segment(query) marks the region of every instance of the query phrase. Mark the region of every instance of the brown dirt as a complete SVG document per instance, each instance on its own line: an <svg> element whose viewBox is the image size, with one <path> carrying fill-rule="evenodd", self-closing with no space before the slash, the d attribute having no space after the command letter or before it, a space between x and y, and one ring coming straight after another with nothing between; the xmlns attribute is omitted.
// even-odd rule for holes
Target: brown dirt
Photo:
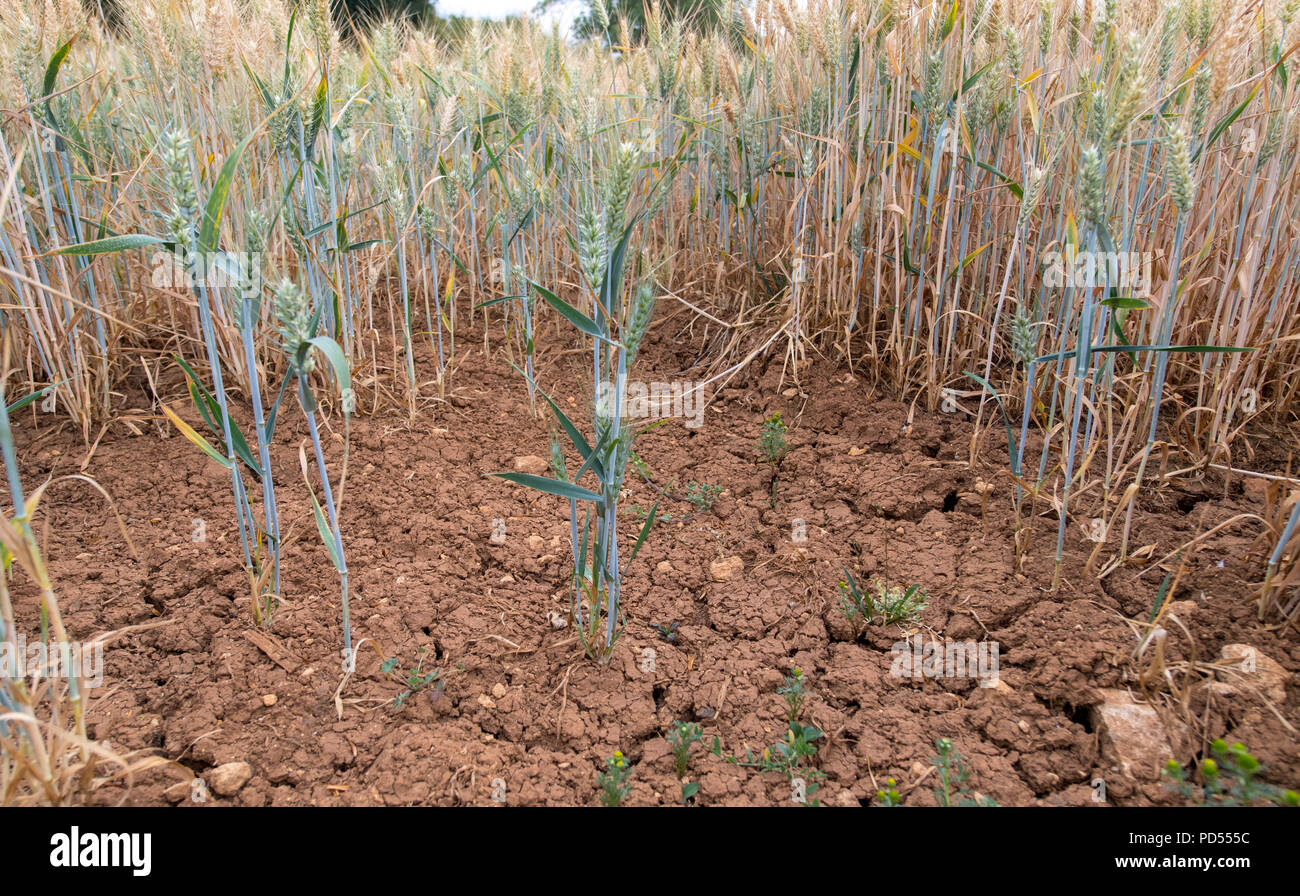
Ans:
<svg viewBox="0 0 1300 896"><path fill-rule="evenodd" d="M105 682L91 713L92 733L120 750L153 749L179 765L141 777L125 799L135 804L187 803L187 778L233 760L250 762L254 776L230 802L245 804L491 804L494 778L504 779L509 804L594 804L604 759L620 748L636 767L630 804L674 804L680 795L664 733L674 719L699 720L728 754L758 753L785 734L781 681L797 665L811 682L804 720L826 731L815 764L826 776L819 796L829 803L868 804L885 778L895 777L909 804L932 804L934 739L949 736L970 763L972 787L1003 804L1090 805L1092 778L1104 777L1112 804L1177 802L1161 783L1128 780L1103 760L1088 716L1101 688L1136 687L1135 636L1125 619L1145 619L1164 572L1133 564L1099 582L1082 567L1092 547L1077 524L1070 529L1064 587L1050 593L1056 518L1042 515L1023 574L1015 570L1006 450L995 427L974 470L967 463L972 425L965 413L932 414L871 395L866 380L817 362L801 372L804 393L780 380L781 362L754 367L714 396L703 428L692 431L675 421L645 435L636 448L660 484L694 480L726 487L712 510L687 519L689 504L664 500L675 521L657 525L624 580L628 626L607 666L588 662L546 616L566 609L569 556L566 502L491 478L520 455L547 455L546 424L529 418L526 390L504 359L462 342L455 391L412 425L390 415L354 419L343 529L351 571L354 630L407 668L422 648L446 683L393 708L400 686L380 673L380 657L365 646L336 716L340 635L337 580L315 533L296 450L306 431L296 407L283 415L274 462L284 518L299 536L284 552L284 604L265 634L289 655L282 667L249 640L251 617L226 473L159 424L109 427L84 468L113 495L141 554L132 560L102 499L84 484L60 483L46 500L47 554L73 638L161 619L167 625L127 635L107 651ZM1296 638L1256 624L1252 599L1261 559L1243 557L1259 527L1242 522L1198 545L1175 594L1191 637L1171 633L1169 655L1214 658L1226 643L1249 642L1293 673L1300 665ZM982 689L971 680L892 678L890 646L904 636L895 626L852 641L836 608L836 585L846 565L858 576L922 584L932 597L917 632L999 642L1003 689ZM1147 494L1132 539L1158 559L1216 523L1260 506L1241 486L1210 477ZM1261 702L1244 697L1229 705L1192 704L1206 734L1244 741L1269 768L1268 779L1291 786L1300 778L1298 738ZM790 804L790 785L782 775L730 765L696 745L690 771L699 804ZM80 469L89 449L69 426L36 429L30 412L19 421L20 460L27 484ZM756 446L764 415L778 410L792 426L775 510ZM581 354L543 358L544 383L576 412L583 406ZM647 350L644 379L678 379L693 355L661 341ZM658 495L631 471L625 504L648 508ZM744 569L726 583L712 581L710 563L739 555ZM36 625L33 592L20 580L16 593L24 622ZM1292 686L1278 712L1293 723L1300 717L1300 691ZM343 454L338 419L327 433L333 474ZM660 639L652 622L680 622L675 643ZM622 523L626 554L641 524L629 514ZM505 544L490 541L493 518L508 520ZM982 479L995 487L984 510L974 486ZM790 539L794 518L806 521L807 541ZM206 521L207 543L191 540L196 518ZM124 792L106 787L96 799L115 803ZM643 672L645 649L655 651L655 672ZM141 390L125 406L148 406Z"/></svg>

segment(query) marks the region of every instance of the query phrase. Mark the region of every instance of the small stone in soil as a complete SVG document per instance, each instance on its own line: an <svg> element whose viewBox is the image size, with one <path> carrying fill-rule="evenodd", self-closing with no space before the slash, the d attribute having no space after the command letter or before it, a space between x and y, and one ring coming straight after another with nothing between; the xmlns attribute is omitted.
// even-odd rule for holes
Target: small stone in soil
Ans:
<svg viewBox="0 0 1300 896"><path fill-rule="evenodd" d="M1247 681L1272 702L1282 704L1286 699L1286 684L1290 677L1285 668L1253 646L1238 643L1225 645L1221 650L1220 661L1227 664L1229 669L1239 674L1223 676L1230 684L1234 678Z"/></svg>
<svg viewBox="0 0 1300 896"><path fill-rule="evenodd" d="M742 559L738 556L730 556L710 563L710 574L713 581L719 583L726 583L743 571L744 565Z"/></svg>
<svg viewBox="0 0 1300 896"><path fill-rule="evenodd" d="M548 461L541 457L533 455L527 455L514 458L514 467L515 471L535 475L542 475L546 473L549 468Z"/></svg>
<svg viewBox="0 0 1300 896"><path fill-rule="evenodd" d="M249 763L241 761L237 761L223 764L211 770L208 777L208 782L213 792L220 796L227 797L235 795L248 781L252 776L252 769Z"/></svg>
<svg viewBox="0 0 1300 896"><path fill-rule="evenodd" d="M1159 767L1173 754L1163 724L1155 709L1148 704L1137 703L1127 691L1116 689L1101 689L1102 703L1092 707L1092 722L1100 737L1102 755L1118 766L1124 774L1138 779L1155 780L1159 775Z"/></svg>

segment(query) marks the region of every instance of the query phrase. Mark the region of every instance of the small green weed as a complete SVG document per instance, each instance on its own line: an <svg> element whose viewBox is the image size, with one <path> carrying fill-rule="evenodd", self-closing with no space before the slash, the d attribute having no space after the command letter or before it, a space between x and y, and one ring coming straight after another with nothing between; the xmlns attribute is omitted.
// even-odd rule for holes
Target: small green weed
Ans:
<svg viewBox="0 0 1300 896"><path fill-rule="evenodd" d="M690 749L693 744L701 741L703 737L703 729L699 724L674 721L666 737L673 751L675 773L680 780L688 770Z"/></svg>
<svg viewBox="0 0 1300 896"><path fill-rule="evenodd" d="M660 639L666 642L671 643L675 642L677 637L677 632L680 622L675 621L667 623L654 622L652 625Z"/></svg>
<svg viewBox="0 0 1300 896"><path fill-rule="evenodd" d="M602 772L599 779L602 806L610 807L619 807L631 790L631 780L632 769L621 751L616 751L613 756L606 760L606 771Z"/></svg>
<svg viewBox="0 0 1300 896"><path fill-rule="evenodd" d="M1240 743L1233 743L1230 747L1224 739L1217 739L1210 744L1210 756L1202 760L1199 767L1200 785L1190 779L1185 769L1175 759L1170 759L1162 773L1170 785L1195 805L1211 807L1246 806L1264 804L1293 807L1300 806L1300 794L1293 790L1287 790L1255 780L1265 767Z"/></svg>
<svg viewBox="0 0 1300 896"><path fill-rule="evenodd" d="M694 506L697 514L711 510L723 490L722 486L691 481L686 486L686 500Z"/></svg>
<svg viewBox="0 0 1300 896"><path fill-rule="evenodd" d="M777 692L784 698L787 708L787 721L792 725L797 722L806 698L806 682L802 671L796 666L789 676L785 677L784 682Z"/></svg>
<svg viewBox="0 0 1300 896"><path fill-rule="evenodd" d="M972 790L968 783L970 771L966 761L949 738L941 738L936 741L937 756L931 758L931 763L937 768L939 776L939 786L933 791L939 805L945 807L997 807L996 802Z"/></svg>
<svg viewBox="0 0 1300 896"><path fill-rule="evenodd" d="M778 473L780 465L789 451L789 444L786 435L789 427L782 419L779 412L765 418L758 446L759 453L768 464L772 475L770 504L773 508L778 504Z"/></svg>
<svg viewBox="0 0 1300 896"><path fill-rule="evenodd" d="M393 705L398 710L415 694L431 686L430 694L436 699L442 692L443 684L440 678L440 670L436 669L429 672L421 671L427 652L425 648L420 648L417 652L419 658L414 666L408 672L403 682L405 688L394 698ZM381 673L390 677L400 662L395 656L386 660L381 666Z"/></svg>
<svg viewBox="0 0 1300 896"><path fill-rule="evenodd" d="M891 586L879 579L873 579L868 587L862 589L846 569L846 579L839 583L840 598L839 607L852 626L855 637L859 636L871 625L909 624L918 621L922 612L928 604L928 596L919 585Z"/></svg>

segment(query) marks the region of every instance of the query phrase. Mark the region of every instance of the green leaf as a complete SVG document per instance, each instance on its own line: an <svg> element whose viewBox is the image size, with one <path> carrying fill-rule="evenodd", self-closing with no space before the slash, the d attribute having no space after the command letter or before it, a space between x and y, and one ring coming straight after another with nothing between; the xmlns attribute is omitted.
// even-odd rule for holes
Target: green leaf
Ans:
<svg viewBox="0 0 1300 896"><path fill-rule="evenodd" d="M850 587L853 594L857 596L860 592L860 588L847 568L843 568L847 582Z"/></svg>
<svg viewBox="0 0 1300 896"><path fill-rule="evenodd" d="M514 299L522 300L527 298L527 296L519 295L507 295L488 300L480 303L474 306L475 310L497 305Z"/></svg>
<svg viewBox="0 0 1300 896"><path fill-rule="evenodd" d="M46 396L57 386L67 380L60 380L59 382L48 385L25 396L8 405L6 409L7 414L11 414L29 405L38 399Z"/></svg>
<svg viewBox="0 0 1300 896"><path fill-rule="evenodd" d="M593 470L598 479L604 480L604 465L585 438L558 406L545 392L539 389L544 398L551 407L564 431L584 461L583 467L574 478L576 482L587 467Z"/></svg>
<svg viewBox="0 0 1300 896"><path fill-rule="evenodd" d="M984 162L976 161L978 167L995 175L1002 180L1007 189L1019 200L1023 201L1024 195L1023 189L1019 184L1014 182L1006 175L993 165Z"/></svg>
<svg viewBox="0 0 1300 896"><path fill-rule="evenodd" d="M1191 345L1176 346L1172 345L1112 345L1091 346L1088 350L1089 354L1112 352L1133 352L1146 351L1180 353L1242 353L1257 350L1254 346L1237 347L1233 346ZM1078 349L1072 349L1067 351L1054 353L1035 358L1031 363L1038 364L1077 357Z"/></svg>
<svg viewBox="0 0 1300 896"><path fill-rule="evenodd" d="M903 266L906 271L916 276L921 276L922 272L911 262L909 248L905 245L903 248Z"/></svg>
<svg viewBox="0 0 1300 896"><path fill-rule="evenodd" d="M1176 569L1176 567L1170 569L1163 581L1155 597L1149 617L1148 624L1154 623L1157 616L1165 601L1165 596L1168 591ZM1177 561L1181 556L1181 548L1175 558Z"/></svg>
<svg viewBox="0 0 1300 896"><path fill-rule="evenodd" d="M186 376L192 401L210 431L216 438L224 440L224 431L222 426L218 425L217 420L223 416L219 404L213 395L208 391L192 368L181 356L173 354L173 358L182 368ZM262 472L245 437L235 422L230 419L231 438L236 455L247 465L256 478L260 481L262 477Z"/></svg>
<svg viewBox="0 0 1300 896"><path fill-rule="evenodd" d="M941 41L946 39L952 31L955 25L957 19L958 7L961 0L954 0L953 4L941 27L940 36Z"/></svg>
<svg viewBox="0 0 1300 896"><path fill-rule="evenodd" d="M594 470L598 478L604 480L603 467L595 456L590 445L582 434L558 405L527 373L512 363L511 366L524 377L531 387L541 394L551 408L562 428L579 454L584 460L583 467L572 481L577 481L588 467Z"/></svg>
<svg viewBox="0 0 1300 896"><path fill-rule="evenodd" d="M43 84L43 96L47 97L53 92L57 79L58 73L70 50L75 35L55 51L46 69Z"/></svg>
<svg viewBox="0 0 1300 896"><path fill-rule="evenodd" d="M962 84L961 91L963 94L969 91L979 80L986 73L1000 60L994 59L989 62L965 79Z"/></svg>
<svg viewBox="0 0 1300 896"><path fill-rule="evenodd" d="M642 545L649 533L655 521L659 505L657 501L648 515L646 520L634 545L629 560L629 564L634 560Z"/></svg>
<svg viewBox="0 0 1300 896"><path fill-rule="evenodd" d="M306 231L302 236L306 239L310 239L333 228L342 228L346 221L369 210L373 209L383 204L382 202L376 202L361 208L352 211L344 210L344 214L316 226ZM347 245L346 242L341 241L339 245Z"/></svg>
<svg viewBox="0 0 1300 896"><path fill-rule="evenodd" d="M614 308L617 299L621 292L626 254L633 230L641 218L641 214L637 214L626 226L621 238L609 256L599 292L601 306L607 313Z"/></svg>
<svg viewBox="0 0 1300 896"><path fill-rule="evenodd" d="M268 410L263 427L265 441L270 444L273 440L276 419L289 385L294 378L294 374L290 371L284 378L275 401Z"/></svg>
<svg viewBox="0 0 1300 896"><path fill-rule="evenodd" d="M142 234L126 234L62 247L47 254L54 255L66 255L89 256L114 253L147 246L164 244L165 240L159 237Z"/></svg>
<svg viewBox="0 0 1300 896"><path fill-rule="evenodd" d="M227 159L214 183L204 210L199 233L198 248L201 257L206 257L216 251L221 218L228 199L235 172L242 155L255 135L255 131L240 141Z"/></svg>
<svg viewBox="0 0 1300 896"><path fill-rule="evenodd" d="M590 318L561 299L548 289L530 280L530 284L534 287L547 303L580 330L585 333L613 345L619 345L604 335L599 326Z"/></svg>
<svg viewBox="0 0 1300 896"><path fill-rule="evenodd" d="M320 350L325 356L333 369L335 377L340 386L341 393L345 398L351 390L349 365L342 349L335 340L327 336L317 336L308 340L308 344ZM348 415L348 402L344 400L344 413Z"/></svg>
<svg viewBox="0 0 1300 896"><path fill-rule="evenodd" d="M1002 415L1008 441L1008 449L1011 465L1011 471L1016 477L1020 475L1018 460L1018 447L1014 436L1010 417L999 395L988 382L976 374L966 371L965 375L980 384L994 399ZM911 596L910 589L907 596Z"/></svg>
<svg viewBox="0 0 1300 896"><path fill-rule="evenodd" d="M1243 101L1221 119L1212 129L1203 145L1193 155L1193 160L1198 159L1202 153L1210 148L1214 143L1241 114L1257 95L1264 81L1260 80Z"/></svg>
<svg viewBox="0 0 1300 896"><path fill-rule="evenodd" d="M316 525L323 543L336 570L342 573L342 560L338 552L337 545L315 493L311 487L310 480L307 480L308 490L311 498Z"/></svg>
<svg viewBox="0 0 1300 896"><path fill-rule="evenodd" d="M166 416L189 441L198 447L213 460L223 467L228 470L232 469L233 465L228 458L222 455L208 442L166 405L162 403L161 408Z"/></svg>
<svg viewBox="0 0 1300 896"><path fill-rule="evenodd" d="M1114 297L1105 299L1100 302L1101 305L1116 309L1131 310L1144 310L1151 307L1150 303L1141 299L1129 297Z"/></svg>
<svg viewBox="0 0 1300 896"><path fill-rule="evenodd" d="M570 482L532 474L518 473L491 473L490 475L550 494L572 499L599 502L603 499L600 495Z"/></svg>

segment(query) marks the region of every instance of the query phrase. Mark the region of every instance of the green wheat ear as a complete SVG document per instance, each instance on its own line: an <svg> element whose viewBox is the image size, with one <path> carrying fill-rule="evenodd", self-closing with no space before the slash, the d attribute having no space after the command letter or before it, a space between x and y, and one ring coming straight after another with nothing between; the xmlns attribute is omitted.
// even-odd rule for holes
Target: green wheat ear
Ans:
<svg viewBox="0 0 1300 896"><path fill-rule="evenodd" d="M1191 208L1194 186L1187 133L1180 125L1172 125L1167 132L1167 141L1166 172L1175 206L1180 213L1185 213Z"/></svg>
<svg viewBox="0 0 1300 896"><path fill-rule="evenodd" d="M301 346L312 338L310 302L304 292L291 280L284 278L276 286L274 292L274 308L279 325L279 332L283 341L283 351L301 375L308 375L314 368L314 361L310 352L305 354L300 367L298 360Z"/></svg>

